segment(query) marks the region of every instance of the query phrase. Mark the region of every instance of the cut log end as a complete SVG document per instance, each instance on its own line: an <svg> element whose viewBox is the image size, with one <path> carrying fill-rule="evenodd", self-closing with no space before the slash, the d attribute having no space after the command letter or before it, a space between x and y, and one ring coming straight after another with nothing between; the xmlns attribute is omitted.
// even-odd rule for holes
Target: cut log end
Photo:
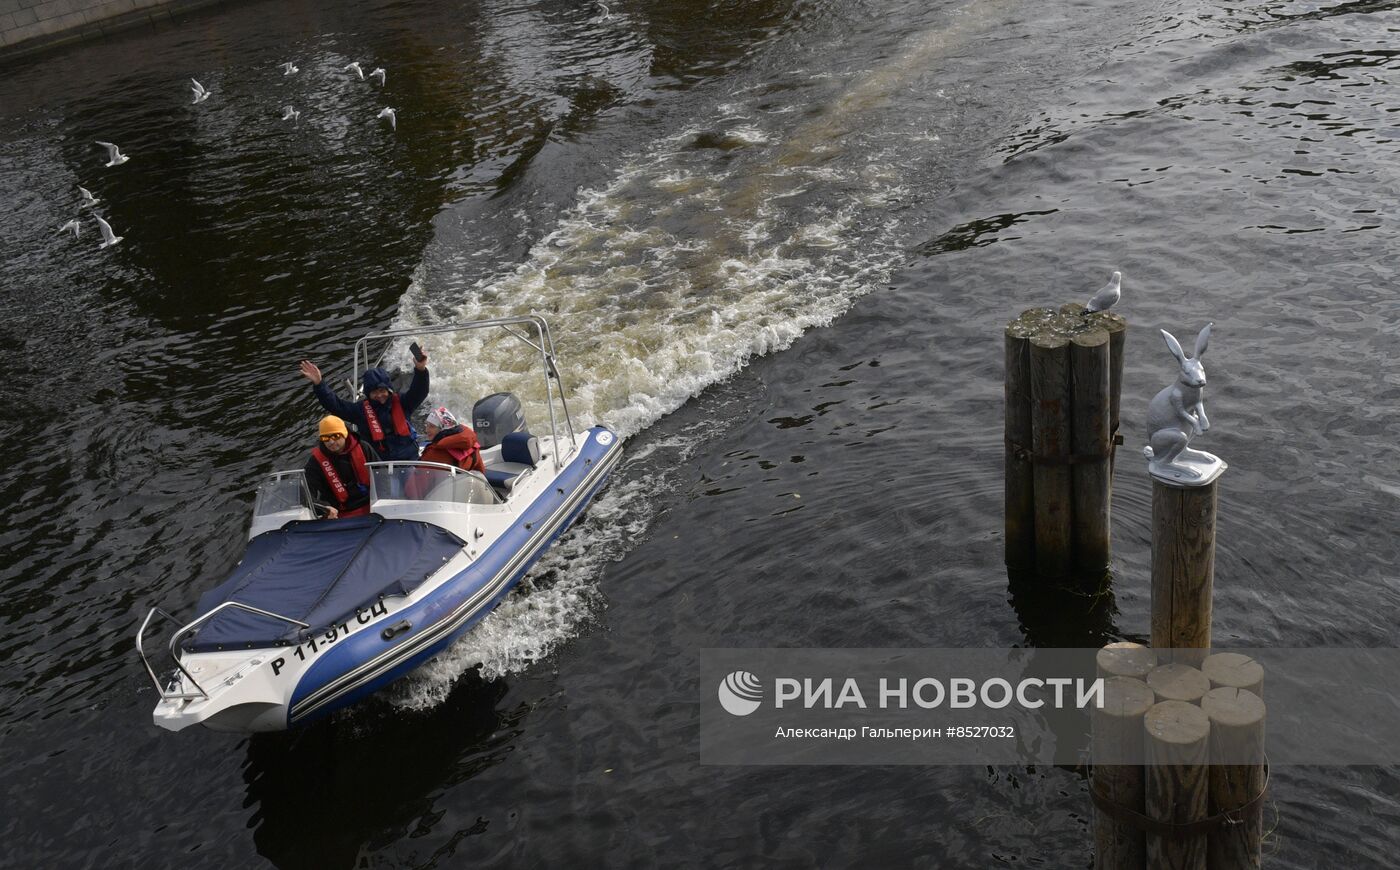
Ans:
<svg viewBox="0 0 1400 870"><path fill-rule="evenodd" d="M1156 655L1144 645L1132 642L1115 642L1102 647L1095 656L1100 677L1130 677L1142 680L1157 666Z"/></svg>
<svg viewBox="0 0 1400 870"><path fill-rule="evenodd" d="M1137 719L1143 717L1156 702L1153 692L1141 680L1127 677L1113 677L1105 680L1102 711L1107 715L1118 717Z"/></svg>
<svg viewBox="0 0 1400 870"><path fill-rule="evenodd" d="M1180 663L1169 663L1153 669L1146 677L1146 683L1161 701L1178 701L1196 704L1211 690L1210 682L1199 669Z"/></svg>
<svg viewBox="0 0 1400 870"><path fill-rule="evenodd" d="M1264 673L1262 666L1250 656L1238 653L1217 653L1204 658L1201 668L1214 687L1229 687L1248 690L1262 697L1262 688Z"/></svg>
<svg viewBox="0 0 1400 870"><path fill-rule="evenodd" d="M1201 701L1201 708L1213 724L1233 728L1246 728L1261 725L1266 717L1266 705L1260 697L1250 691L1231 687L1219 687L1211 690L1204 695Z"/></svg>
<svg viewBox="0 0 1400 870"><path fill-rule="evenodd" d="M1209 718L1200 708L1186 702L1170 700L1154 704L1144 716L1144 728L1150 740L1160 744L1181 747L1204 744L1209 734Z"/></svg>

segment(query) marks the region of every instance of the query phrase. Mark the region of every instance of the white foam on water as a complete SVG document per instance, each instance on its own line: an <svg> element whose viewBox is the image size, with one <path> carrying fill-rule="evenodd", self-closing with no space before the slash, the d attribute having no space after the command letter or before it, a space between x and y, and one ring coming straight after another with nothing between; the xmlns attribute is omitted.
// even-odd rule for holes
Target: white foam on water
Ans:
<svg viewBox="0 0 1400 870"><path fill-rule="evenodd" d="M770 140L769 134L754 125L741 125L727 131L725 135L727 139L747 145L767 144Z"/></svg>
<svg viewBox="0 0 1400 870"><path fill-rule="evenodd" d="M665 174L655 179L651 183L653 187L659 190L676 193L687 193L700 185L700 180L683 172L679 171Z"/></svg>
<svg viewBox="0 0 1400 870"><path fill-rule="evenodd" d="M482 679L491 680L517 673L553 654L562 644L586 630L600 615L606 603L595 581L606 565L619 560L645 535L661 505L658 494L673 491L684 482L683 468L687 460L709 441L719 422L705 419L670 437L652 440L625 456L613 482L593 501L585 517L555 544L504 602L455 644L385 692L383 697L396 708L410 710L430 709L443 701L463 674L476 667Z"/></svg>

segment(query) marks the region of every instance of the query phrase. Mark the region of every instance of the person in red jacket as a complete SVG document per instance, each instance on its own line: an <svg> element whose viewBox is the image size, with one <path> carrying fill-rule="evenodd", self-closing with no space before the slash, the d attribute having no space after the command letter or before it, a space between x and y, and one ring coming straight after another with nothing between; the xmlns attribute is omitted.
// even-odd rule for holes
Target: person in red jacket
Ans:
<svg viewBox="0 0 1400 870"><path fill-rule="evenodd" d="M425 421L425 430L431 440L422 450L421 461L439 463L470 471L485 472L485 467L477 437L473 430L459 423L447 407L439 406L429 412Z"/></svg>
<svg viewBox="0 0 1400 870"><path fill-rule="evenodd" d="M370 475L366 463L380 460L371 446L350 434L343 420L335 416L325 416L319 424L319 445L313 450L304 470L307 483L316 501L328 507L327 518L363 516L370 514Z"/></svg>

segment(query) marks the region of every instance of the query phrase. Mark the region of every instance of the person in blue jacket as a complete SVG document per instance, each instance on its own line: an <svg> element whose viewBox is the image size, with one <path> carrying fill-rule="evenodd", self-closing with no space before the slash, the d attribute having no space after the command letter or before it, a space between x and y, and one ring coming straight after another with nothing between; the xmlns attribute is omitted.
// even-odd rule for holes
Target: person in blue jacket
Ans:
<svg viewBox="0 0 1400 870"><path fill-rule="evenodd" d="M389 373L384 368L370 368L362 375L362 385L365 398L357 402L346 401L337 396L324 381L320 369L307 359L300 362L300 373L313 384L314 395L327 412L354 424L361 439L370 443L378 454L386 460L413 461L419 458L416 432L409 421L411 415L427 396L429 389L429 375L426 353L415 362L415 370L409 387L401 393L394 393Z"/></svg>

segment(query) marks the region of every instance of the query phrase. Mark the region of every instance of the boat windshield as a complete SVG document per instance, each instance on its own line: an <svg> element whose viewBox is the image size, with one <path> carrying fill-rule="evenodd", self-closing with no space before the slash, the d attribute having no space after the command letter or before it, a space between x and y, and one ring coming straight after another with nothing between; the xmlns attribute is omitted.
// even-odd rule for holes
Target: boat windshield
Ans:
<svg viewBox="0 0 1400 870"><path fill-rule="evenodd" d="M296 514L299 519L303 512L310 512L313 506L313 501L302 470L273 473L260 483L256 492L254 511L255 518Z"/></svg>
<svg viewBox="0 0 1400 870"><path fill-rule="evenodd" d="M288 522L313 519L316 515L314 502L302 470L273 473L260 482L257 489L249 535L250 539L268 531L279 528Z"/></svg>
<svg viewBox="0 0 1400 870"><path fill-rule="evenodd" d="M485 477L478 472L468 472L445 465L421 462L382 462L371 464L371 503L385 500L487 505L498 503L499 499Z"/></svg>

